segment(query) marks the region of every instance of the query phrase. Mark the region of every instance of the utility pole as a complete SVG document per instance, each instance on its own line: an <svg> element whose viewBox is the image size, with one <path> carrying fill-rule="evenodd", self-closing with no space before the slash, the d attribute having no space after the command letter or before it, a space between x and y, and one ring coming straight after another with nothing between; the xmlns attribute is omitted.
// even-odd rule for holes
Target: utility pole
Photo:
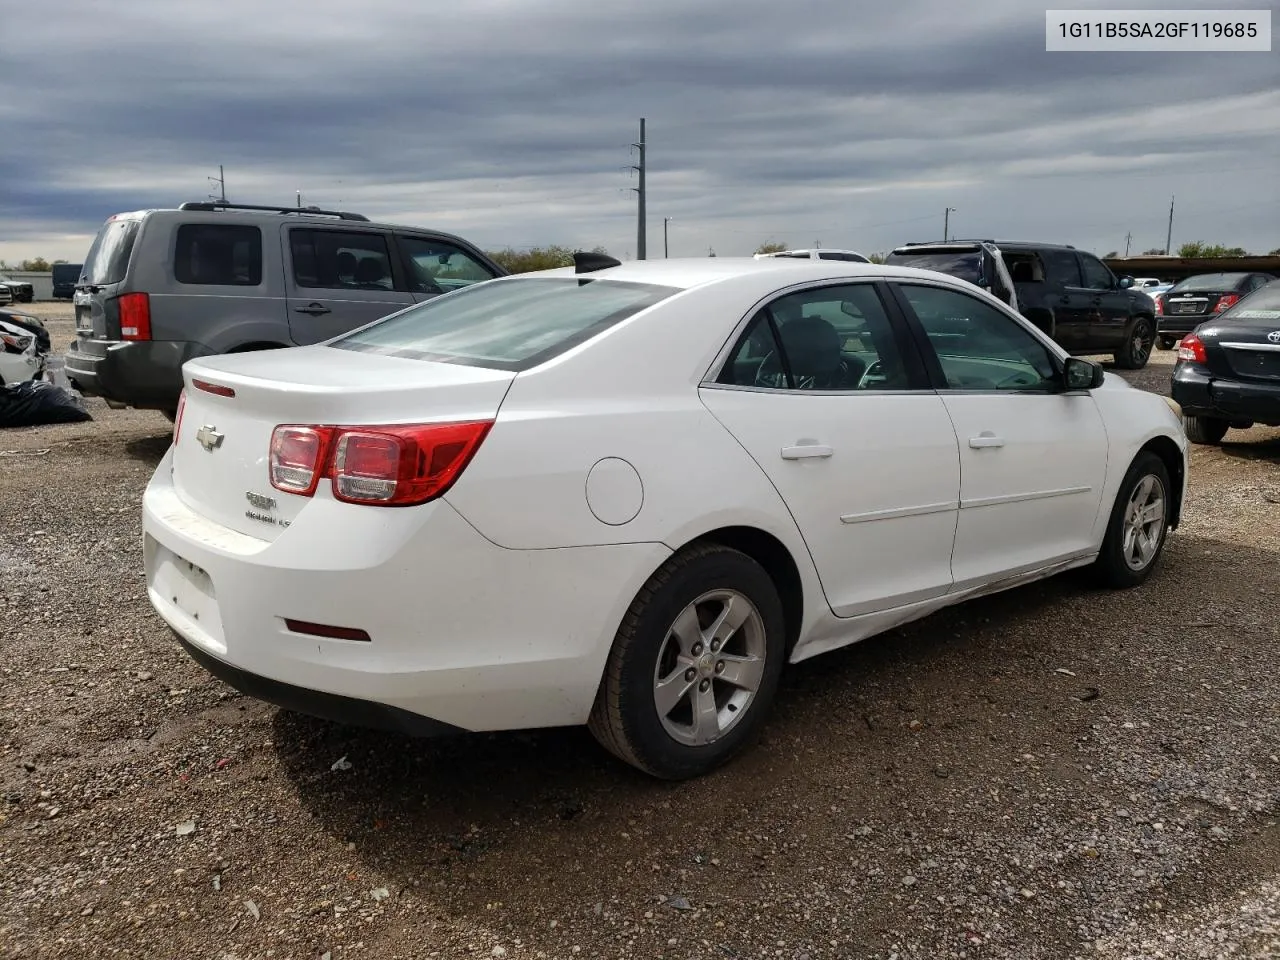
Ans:
<svg viewBox="0 0 1280 960"><path fill-rule="evenodd" d="M219 177L215 178L211 177L206 177L209 181L219 186L219 194L216 196L211 194L210 199L219 200L224 203L226 202L225 178L223 165L219 165Z"/></svg>
<svg viewBox="0 0 1280 960"><path fill-rule="evenodd" d="M946 207L944 213L944 242L949 241L949 212L956 212L956 208Z"/></svg>
<svg viewBox="0 0 1280 960"><path fill-rule="evenodd" d="M1165 255L1168 256L1171 251L1171 239L1175 197L1171 195L1171 201L1168 224L1168 229L1166 242Z"/></svg>
<svg viewBox="0 0 1280 960"><path fill-rule="evenodd" d="M1132 234L1129 231L1126 235L1126 241L1125 252L1124 256L1127 258L1129 255L1130 246Z"/></svg>
<svg viewBox="0 0 1280 960"><path fill-rule="evenodd" d="M668 216L664 216L663 221L663 235L664 259L669 257L668 230L668 225L672 218Z"/></svg>
<svg viewBox="0 0 1280 960"><path fill-rule="evenodd" d="M636 192L638 197L637 224L637 259L646 260L646 192L645 178L646 168L645 119L641 117L639 142L632 144L632 148L638 151L638 162L630 168L638 173L638 186L632 189Z"/></svg>
<svg viewBox="0 0 1280 960"><path fill-rule="evenodd" d="M296 204L298 209L301 209L302 206L301 201L301 193L299 189L296 193Z"/></svg>

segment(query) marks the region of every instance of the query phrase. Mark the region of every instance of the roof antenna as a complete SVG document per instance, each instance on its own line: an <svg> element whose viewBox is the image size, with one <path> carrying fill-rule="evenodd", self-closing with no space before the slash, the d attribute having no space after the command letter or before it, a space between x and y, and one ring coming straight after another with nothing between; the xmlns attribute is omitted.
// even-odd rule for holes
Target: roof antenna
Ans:
<svg viewBox="0 0 1280 960"><path fill-rule="evenodd" d="M576 251L573 255L575 273L579 274L592 272L622 265L621 261L606 254L584 251Z"/></svg>

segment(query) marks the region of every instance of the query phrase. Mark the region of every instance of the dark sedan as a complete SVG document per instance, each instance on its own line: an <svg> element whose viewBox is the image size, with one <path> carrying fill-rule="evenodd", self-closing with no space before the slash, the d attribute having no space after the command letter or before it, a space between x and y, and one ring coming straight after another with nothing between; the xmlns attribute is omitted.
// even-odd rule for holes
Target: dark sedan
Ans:
<svg viewBox="0 0 1280 960"><path fill-rule="evenodd" d="M1257 423L1280 427L1280 282L1274 282L1249 295L1181 340L1172 379L1171 396L1181 407L1186 435L1193 443L1214 444L1220 442L1229 428L1247 429Z"/></svg>
<svg viewBox="0 0 1280 960"><path fill-rule="evenodd" d="M1257 273L1215 273L1194 276L1184 279L1165 292L1154 297L1156 305L1158 348L1166 350L1171 349L1178 340L1195 329L1198 325L1230 308L1253 291L1268 284L1275 278L1267 274Z"/></svg>

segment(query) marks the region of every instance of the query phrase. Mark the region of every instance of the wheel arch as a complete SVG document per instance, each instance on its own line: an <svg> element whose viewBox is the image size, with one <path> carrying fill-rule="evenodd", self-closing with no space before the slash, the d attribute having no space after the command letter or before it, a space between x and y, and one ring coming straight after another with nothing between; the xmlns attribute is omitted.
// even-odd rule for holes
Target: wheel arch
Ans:
<svg viewBox="0 0 1280 960"><path fill-rule="evenodd" d="M781 600L786 628L786 652L788 659L800 635L804 618L804 586L800 569L789 548L774 535L757 527L737 525L721 527L699 535L681 546L676 553L699 544L714 543L740 551L755 560L767 573L777 589Z"/></svg>
<svg viewBox="0 0 1280 960"><path fill-rule="evenodd" d="M1150 439L1139 449L1138 455L1147 452L1152 453L1161 459L1167 469L1174 488L1172 492L1172 502L1169 520L1169 529L1176 529L1180 522L1182 505L1185 489L1185 463L1182 451L1174 440L1167 436L1161 435Z"/></svg>
<svg viewBox="0 0 1280 960"><path fill-rule="evenodd" d="M277 342L263 341L252 341L236 345L225 352L229 354L274 349L280 349L288 347L289 345Z"/></svg>

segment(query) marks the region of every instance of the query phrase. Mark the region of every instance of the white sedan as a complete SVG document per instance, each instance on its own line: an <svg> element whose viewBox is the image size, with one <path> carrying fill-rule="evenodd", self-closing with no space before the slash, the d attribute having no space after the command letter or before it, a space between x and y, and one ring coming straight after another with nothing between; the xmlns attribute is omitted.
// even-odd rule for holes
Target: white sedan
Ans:
<svg viewBox="0 0 1280 960"><path fill-rule="evenodd" d="M1188 444L1167 402L1066 353L1016 313L970 284L931 271L813 260L711 258L620 263L584 255L578 267L502 278L430 300L319 346L191 360L172 444L144 494L145 564L150 600L188 652L214 674L251 695L314 715L419 734L586 724L616 756L660 778L694 777L727 759L760 730L784 667L975 597L1090 564L1113 587L1137 586L1151 574L1183 502Z"/></svg>

